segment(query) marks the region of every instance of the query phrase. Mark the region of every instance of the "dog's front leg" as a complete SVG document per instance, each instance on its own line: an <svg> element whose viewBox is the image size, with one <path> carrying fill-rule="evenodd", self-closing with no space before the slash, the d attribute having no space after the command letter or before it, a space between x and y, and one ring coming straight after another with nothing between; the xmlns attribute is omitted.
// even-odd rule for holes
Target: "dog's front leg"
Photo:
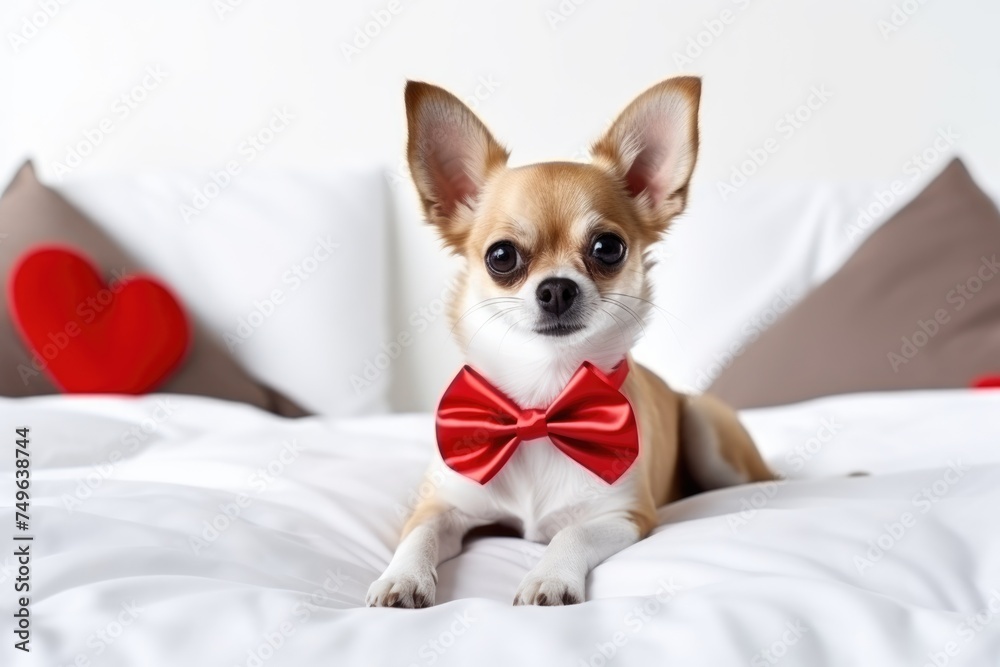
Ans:
<svg viewBox="0 0 1000 667"><path fill-rule="evenodd" d="M401 541L387 568L380 578L371 584L366 597L367 605L373 607L423 608L433 605L437 580L436 565L460 553L463 535L477 524L472 518L453 507L432 500L421 503L404 526Z"/></svg>
<svg viewBox="0 0 1000 667"><path fill-rule="evenodd" d="M638 541L640 534L638 526L626 515L594 519L564 528L554 535L540 562L522 580L514 600L514 605L541 605L545 606L575 604L584 601L586 578L590 570L610 556Z"/></svg>

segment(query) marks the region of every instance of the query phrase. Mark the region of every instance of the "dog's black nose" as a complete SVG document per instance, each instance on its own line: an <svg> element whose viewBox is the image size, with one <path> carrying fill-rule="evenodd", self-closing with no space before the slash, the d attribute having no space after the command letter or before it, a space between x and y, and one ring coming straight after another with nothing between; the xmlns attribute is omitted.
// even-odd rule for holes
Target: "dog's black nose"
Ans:
<svg viewBox="0 0 1000 667"><path fill-rule="evenodd" d="M556 316L560 315L569 310L579 292L578 285L572 280L564 278L549 278L540 283L536 291L536 297L542 309Z"/></svg>

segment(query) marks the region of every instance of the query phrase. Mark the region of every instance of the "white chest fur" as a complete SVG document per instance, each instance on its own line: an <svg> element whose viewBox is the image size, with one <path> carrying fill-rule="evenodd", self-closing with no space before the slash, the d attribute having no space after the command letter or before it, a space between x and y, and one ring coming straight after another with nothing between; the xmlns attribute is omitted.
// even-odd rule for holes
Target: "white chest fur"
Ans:
<svg viewBox="0 0 1000 667"><path fill-rule="evenodd" d="M555 447L547 437L520 443L516 452L496 476L483 486L447 468L438 456L432 478L441 482L438 492L441 499L481 521L507 523L522 531L527 539L546 542L562 528L598 517L625 512L635 505L635 466L613 484L609 485ZM625 355L627 348L597 340L593 346L576 346L572 351L560 348L558 343L536 337L504 344L500 350L492 345L485 351L474 347L468 351L469 363L522 408L546 408L584 361L589 361L608 373Z"/></svg>
<svg viewBox="0 0 1000 667"><path fill-rule="evenodd" d="M561 528L605 515L625 512L635 504L634 471L629 471L613 485L608 484L560 451L546 438L521 443L517 451L498 474L485 485L481 485L449 469L439 460L433 479L441 480L439 497L485 523L498 522L508 524L520 530L527 539L547 543Z"/></svg>

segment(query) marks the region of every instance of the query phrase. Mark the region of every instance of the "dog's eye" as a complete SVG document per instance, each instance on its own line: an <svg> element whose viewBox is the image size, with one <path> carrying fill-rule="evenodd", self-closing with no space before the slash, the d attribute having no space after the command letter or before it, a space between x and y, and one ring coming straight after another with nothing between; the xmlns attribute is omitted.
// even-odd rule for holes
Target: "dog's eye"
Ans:
<svg viewBox="0 0 1000 667"><path fill-rule="evenodd" d="M507 241L502 241L492 245L489 249L486 256L486 263L491 272L501 275L510 273L518 267L519 261L519 256L517 251L513 244Z"/></svg>
<svg viewBox="0 0 1000 667"><path fill-rule="evenodd" d="M602 264L609 266L613 266L619 263L624 259L626 252L626 247L624 241L616 235L609 233L605 233L597 237L593 242L591 250L591 255Z"/></svg>

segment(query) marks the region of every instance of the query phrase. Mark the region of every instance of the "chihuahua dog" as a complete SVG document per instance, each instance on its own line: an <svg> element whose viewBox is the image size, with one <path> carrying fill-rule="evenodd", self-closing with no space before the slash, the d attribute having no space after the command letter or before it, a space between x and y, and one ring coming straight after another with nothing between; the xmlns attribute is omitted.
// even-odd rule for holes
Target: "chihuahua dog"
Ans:
<svg viewBox="0 0 1000 667"><path fill-rule="evenodd" d="M465 534L490 523L509 526L530 540L549 543L540 560L518 586L514 605L562 605L583 602L587 574L597 564L649 534L657 522L656 508L697 491L775 479L733 411L714 397L679 394L628 356L652 307L649 251L683 210L697 154L701 79L679 76L657 84L634 99L593 146L590 163L553 162L510 168L506 151L470 109L447 91L426 83L408 82L404 96L408 121L408 161L427 220L436 227L446 246L466 261L449 314L454 333L469 362L459 391L438 413L439 454L428 473L434 492L417 506L403 528L401 541L384 574L370 586L368 606L418 608L434 604L438 564L459 554ZM468 395L486 392L497 409L497 427L513 434L497 451L446 453L441 434L454 414L465 409ZM538 424L571 383L582 419L568 418L569 425ZM609 455L589 446L588 429L609 431L618 453ZM585 465L595 457L618 458L617 470L599 472ZM492 426L477 430L493 438ZM521 409L520 417L499 413Z"/></svg>

